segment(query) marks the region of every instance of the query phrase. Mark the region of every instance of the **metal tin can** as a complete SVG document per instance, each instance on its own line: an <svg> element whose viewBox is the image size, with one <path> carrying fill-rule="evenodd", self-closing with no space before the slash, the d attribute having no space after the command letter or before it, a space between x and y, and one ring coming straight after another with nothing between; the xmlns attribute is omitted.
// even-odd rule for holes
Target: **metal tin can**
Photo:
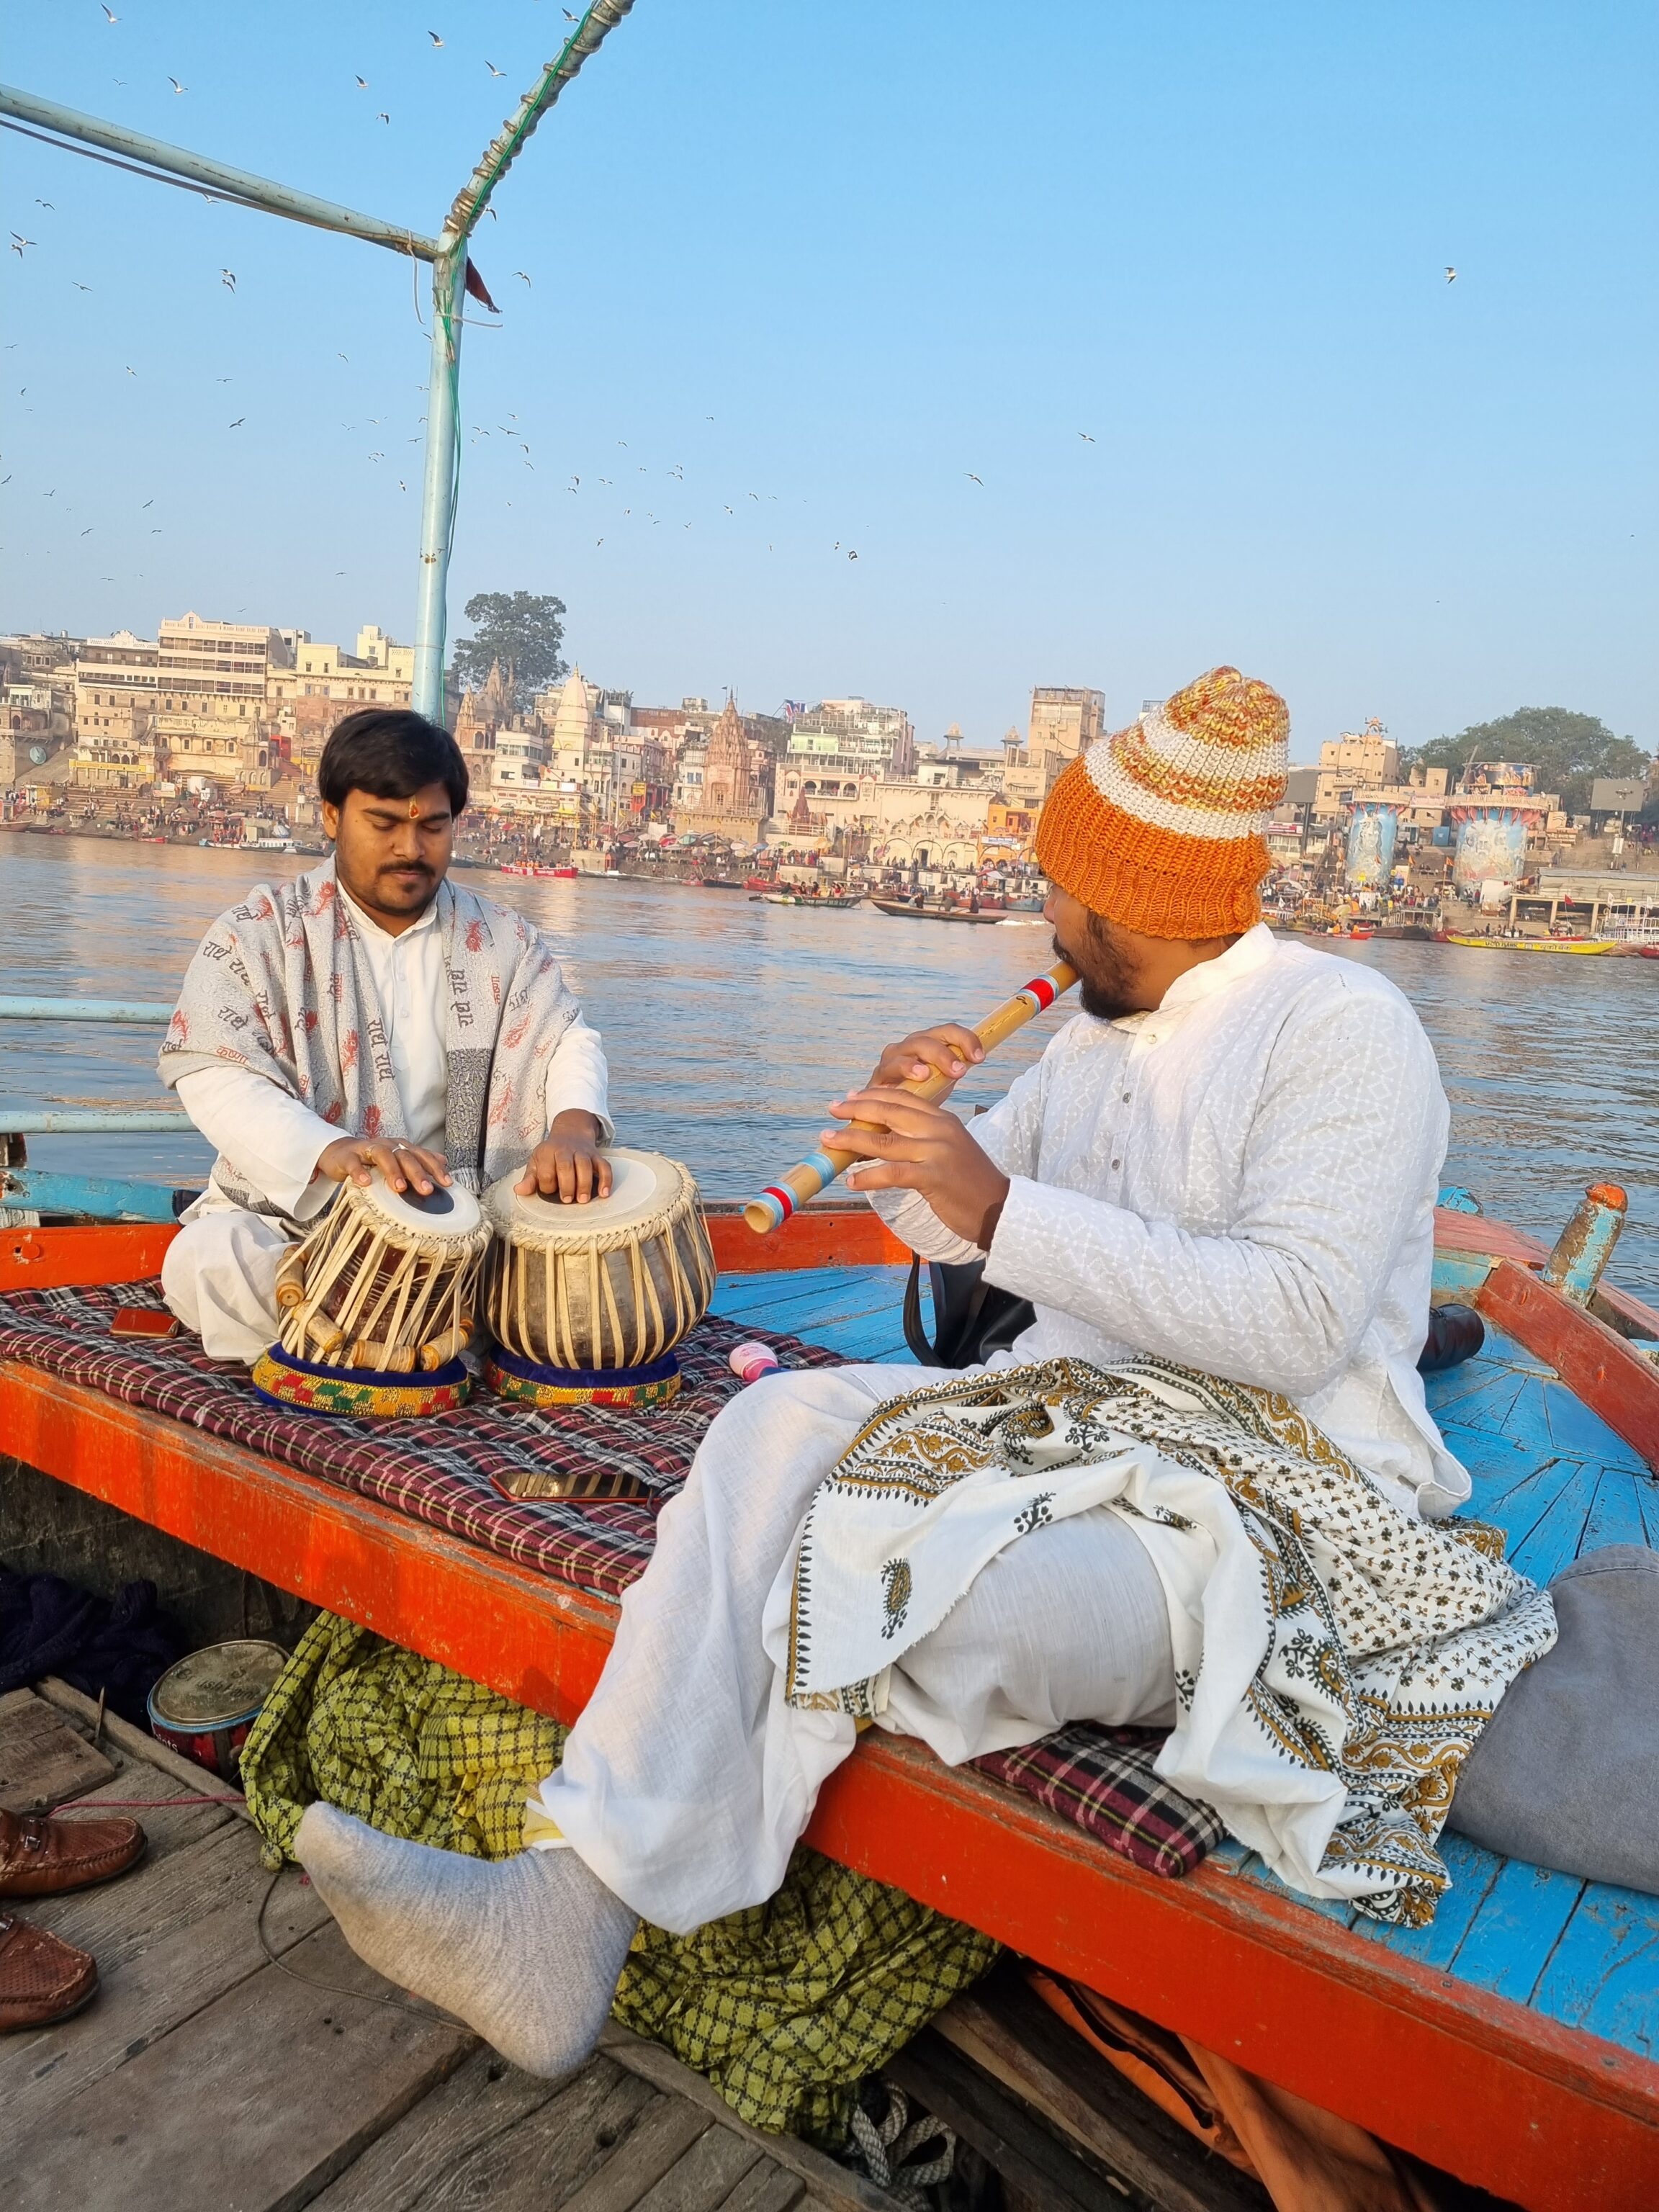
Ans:
<svg viewBox="0 0 1659 2212"><path fill-rule="evenodd" d="M150 1728L155 1738L232 1784L240 1779L240 1750L289 1656L281 1646L264 1639L240 1639L203 1648L178 1662L158 1680L147 1699Z"/></svg>

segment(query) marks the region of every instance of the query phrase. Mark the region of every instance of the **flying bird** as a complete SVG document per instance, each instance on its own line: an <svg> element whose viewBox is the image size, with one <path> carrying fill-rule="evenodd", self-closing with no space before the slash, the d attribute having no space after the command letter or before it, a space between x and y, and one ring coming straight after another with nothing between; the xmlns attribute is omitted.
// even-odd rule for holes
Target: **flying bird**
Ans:
<svg viewBox="0 0 1659 2212"><path fill-rule="evenodd" d="M385 112L379 112L376 118L385 125L389 125L391 119L389 114Z"/></svg>
<svg viewBox="0 0 1659 2212"><path fill-rule="evenodd" d="M225 268L222 272L222 283L234 294L236 288L236 279L234 272Z"/></svg>
<svg viewBox="0 0 1659 2212"><path fill-rule="evenodd" d="M143 511L152 507L154 503L153 498L143 502L140 511Z"/></svg>
<svg viewBox="0 0 1659 2212"><path fill-rule="evenodd" d="M36 198L34 204L49 211L55 211L55 204Z"/></svg>
<svg viewBox="0 0 1659 2212"><path fill-rule="evenodd" d="M356 82L359 88L368 89L368 81L361 76L354 73Z"/></svg>
<svg viewBox="0 0 1659 2212"><path fill-rule="evenodd" d="M1444 271L1445 281L1449 283L1456 281L1457 272L1455 268L1450 265L1446 265Z"/></svg>
<svg viewBox="0 0 1659 2212"><path fill-rule="evenodd" d="M859 557L858 553L854 550L849 550L848 558L852 561L856 561Z"/></svg>
<svg viewBox="0 0 1659 2212"><path fill-rule="evenodd" d="M38 242L25 238L22 234L13 232L11 235L12 240L12 250L21 258L26 249Z"/></svg>
<svg viewBox="0 0 1659 2212"><path fill-rule="evenodd" d="M434 50L443 47L444 40L436 32L428 29L428 35Z"/></svg>
<svg viewBox="0 0 1659 2212"><path fill-rule="evenodd" d="M1078 434L1080 439L1086 442L1093 443L1097 441L1091 434L1079 430Z"/></svg>
<svg viewBox="0 0 1659 2212"><path fill-rule="evenodd" d="M343 352L338 352L336 356L349 364L349 357L345 356Z"/></svg>
<svg viewBox="0 0 1659 2212"><path fill-rule="evenodd" d="M246 417L238 418L228 426L231 430L240 426L245 422Z"/></svg>
<svg viewBox="0 0 1659 2212"><path fill-rule="evenodd" d="M567 8L561 10L567 21L573 23L577 22L580 19L571 10Z"/></svg>
<svg viewBox="0 0 1659 2212"><path fill-rule="evenodd" d="M167 80L172 86L175 95L182 95L189 89L175 78L169 76Z"/></svg>
<svg viewBox="0 0 1659 2212"><path fill-rule="evenodd" d="M969 479L983 487L983 479L974 472L969 471L965 473Z"/></svg>
<svg viewBox="0 0 1659 2212"><path fill-rule="evenodd" d="M114 25L120 20L110 8L100 0L101 11L105 15L108 24Z"/></svg>
<svg viewBox="0 0 1659 2212"><path fill-rule="evenodd" d="M93 289L80 283L76 280L71 280L75 289L88 294Z"/></svg>
<svg viewBox="0 0 1659 2212"><path fill-rule="evenodd" d="M78 534L83 535L92 534L92 526L88 526Z"/></svg>
<svg viewBox="0 0 1659 2212"><path fill-rule="evenodd" d="M125 368L125 373L132 377L136 378L137 374L136 370L129 365Z"/></svg>
<svg viewBox="0 0 1659 2212"><path fill-rule="evenodd" d="M493 77L501 78L505 76L505 72L496 67L486 58L485 65Z"/></svg>
<svg viewBox="0 0 1659 2212"><path fill-rule="evenodd" d="M516 277L526 283L526 286L532 286L532 278L522 270L513 272Z"/></svg>

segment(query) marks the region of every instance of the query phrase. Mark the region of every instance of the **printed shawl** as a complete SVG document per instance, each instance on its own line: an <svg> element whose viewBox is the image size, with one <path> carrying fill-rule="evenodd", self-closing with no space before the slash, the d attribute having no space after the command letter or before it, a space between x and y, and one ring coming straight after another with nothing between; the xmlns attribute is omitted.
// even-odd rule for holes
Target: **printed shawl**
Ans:
<svg viewBox="0 0 1659 2212"><path fill-rule="evenodd" d="M1413 1522L1284 1398L1145 1357L1100 1367L1066 1359L963 1376L882 1407L815 1494L790 1565L786 1647L776 1650L791 1703L878 1717L890 1665L939 1623L998 1550L1047 1522L1100 1505L1121 1512L1148 1548L1170 1604L1179 1717L1156 1766L1166 1781L1213 1807L1231 1831L1291 1886L1405 1925L1427 1923L1450 1878L1435 1848L1462 1766L1510 1682L1556 1640L1551 1598L1504 1563L1501 1533L1473 1522Z"/></svg>
<svg viewBox="0 0 1659 2212"><path fill-rule="evenodd" d="M355 915L337 888L333 860L277 888L262 885L213 925L192 958L159 1058L160 1075L168 1086L198 1069L234 1064L264 1077L346 1134L392 1138L408 1134L374 980ZM475 1191L521 1164L545 1133L544 1102L546 1064L578 1009L550 947L527 920L445 881L436 893L436 917L450 992L445 1037L449 1072L445 1153L456 1182ZM224 1153L213 1167L212 1183L237 1206L281 1216Z"/></svg>

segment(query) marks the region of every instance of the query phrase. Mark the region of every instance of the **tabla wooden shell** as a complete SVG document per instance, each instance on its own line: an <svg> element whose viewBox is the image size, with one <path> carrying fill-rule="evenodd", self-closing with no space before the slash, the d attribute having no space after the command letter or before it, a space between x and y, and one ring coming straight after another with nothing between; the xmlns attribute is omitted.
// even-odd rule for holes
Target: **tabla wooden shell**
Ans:
<svg viewBox="0 0 1659 2212"><path fill-rule="evenodd" d="M479 1268L492 1233L475 1197L459 1186L438 1187L425 1200L411 1191L395 1194L377 1173L370 1185L345 1182L331 1207L302 1242L288 1248L279 1266L276 1287L282 1350L301 1359L392 1374L435 1370L459 1355L471 1328Z"/></svg>
<svg viewBox="0 0 1659 2212"><path fill-rule="evenodd" d="M483 1313L487 1328L508 1352L544 1367L586 1372L637 1368L664 1357L708 1311L717 1273L694 1179L684 1164L654 1154L614 1146L607 1151L614 1180L611 1196L580 1206L516 1194L514 1176L504 1177L484 1194L484 1212L497 1234L485 1263Z"/></svg>

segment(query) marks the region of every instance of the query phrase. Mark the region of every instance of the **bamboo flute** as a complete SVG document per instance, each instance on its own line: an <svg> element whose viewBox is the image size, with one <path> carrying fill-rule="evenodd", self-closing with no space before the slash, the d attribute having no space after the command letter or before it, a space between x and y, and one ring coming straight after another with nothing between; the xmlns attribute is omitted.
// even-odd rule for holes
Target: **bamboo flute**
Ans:
<svg viewBox="0 0 1659 2212"><path fill-rule="evenodd" d="M757 1234L770 1234L854 1164L857 1155L825 1145L789 1170L775 1184L767 1187L744 1207L744 1219ZM1077 981L1077 971L1063 960L1032 981L973 1027L988 1054L1047 1008ZM952 1079L936 1073L924 1079L908 1079L896 1086L931 1104L953 1088ZM866 1132L870 1125L851 1123L848 1129Z"/></svg>

